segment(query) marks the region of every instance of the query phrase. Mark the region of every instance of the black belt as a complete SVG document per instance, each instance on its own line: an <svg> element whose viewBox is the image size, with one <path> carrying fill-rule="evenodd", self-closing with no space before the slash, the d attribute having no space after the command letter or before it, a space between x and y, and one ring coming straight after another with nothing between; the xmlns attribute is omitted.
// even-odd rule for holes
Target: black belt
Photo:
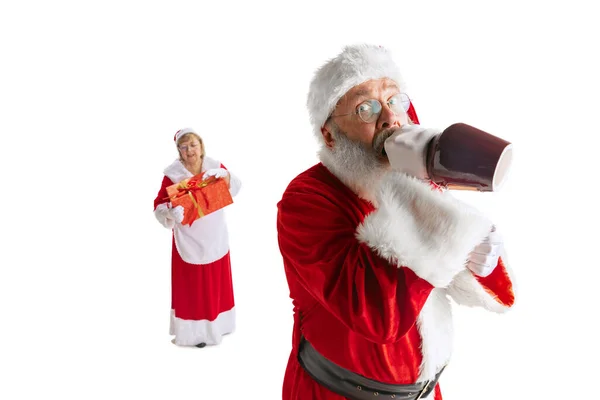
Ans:
<svg viewBox="0 0 600 400"><path fill-rule="evenodd" d="M300 344L298 360L303 369L317 382L328 389L351 400L375 400L375 397L380 396L379 398L403 400L415 400L426 398L433 390L444 368L437 373L433 380L411 384L388 384L372 380L341 367L328 360L315 350L309 342L302 338Z"/></svg>

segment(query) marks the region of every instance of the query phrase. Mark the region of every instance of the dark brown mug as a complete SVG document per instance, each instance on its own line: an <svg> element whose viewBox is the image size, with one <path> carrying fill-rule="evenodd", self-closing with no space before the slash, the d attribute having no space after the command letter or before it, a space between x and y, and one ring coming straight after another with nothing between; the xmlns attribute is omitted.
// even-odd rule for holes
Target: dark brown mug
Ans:
<svg viewBox="0 0 600 400"><path fill-rule="evenodd" d="M464 123L457 123L448 127L440 134L435 136L428 144L426 156L426 163L427 171L432 181L449 189L460 190L475 190L485 192L498 191L505 181L510 166L512 162L512 144L507 141Z"/></svg>

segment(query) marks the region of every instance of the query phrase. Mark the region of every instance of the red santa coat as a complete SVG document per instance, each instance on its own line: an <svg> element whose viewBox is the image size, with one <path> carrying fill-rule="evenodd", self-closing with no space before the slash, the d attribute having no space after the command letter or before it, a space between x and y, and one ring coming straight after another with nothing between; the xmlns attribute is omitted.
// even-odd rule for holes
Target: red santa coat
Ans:
<svg viewBox="0 0 600 400"><path fill-rule="evenodd" d="M179 345L195 345L203 342L209 345L220 344L223 335L235 331L235 309L229 250L229 241L224 209L220 209L193 222L192 226L176 224L173 229L172 254L172 295L170 333L175 336L175 343ZM155 211L160 207L167 207L167 187L193 176L178 159L165 168L163 182L154 203ZM208 157L203 157L202 172L216 168L226 168L220 162ZM230 192L233 197L240 191L241 181L230 172Z"/></svg>
<svg viewBox="0 0 600 400"><path fill-rule="evenodd" d="M278 205L277 225L279 245L294 307L294 326L291 352L283 384L283 400L342 400L340 396L326 389L310 378L297 361L300 339L303 335L321 355L340 366L371 379L391 384L408 384L431 379L450 360L452 340L452 323L449 296L462 305L481 306L500 313L513 305L514 299L511 272L502 257L493 273L485 278L476 277L465 269L455 275L456 265L464 265L468 254L489 232L491 223L467 206L450 197L402 174L392 174L382 182L378 206L360 198L325 168L321 163L298 175L290 184ZM435 400L442 400L439 384L435 389Z"/></svg>

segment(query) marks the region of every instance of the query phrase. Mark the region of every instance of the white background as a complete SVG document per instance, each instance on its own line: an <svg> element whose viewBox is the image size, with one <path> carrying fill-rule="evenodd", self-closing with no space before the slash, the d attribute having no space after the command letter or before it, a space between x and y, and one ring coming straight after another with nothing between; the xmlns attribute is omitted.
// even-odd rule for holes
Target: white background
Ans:
<svg viewBox="0 0 600 400"><path fill-rule="evenodd" d="M307 89L314 70L348 43L366 42L388 46L403 70L422 125L443 128L455 122L465 122L514 142L516 156L507 185L497 194L457 193L489 214L501 229L519 285L518 305L505 316L455 306L456 353L441 380L445 400L580 398L597 380L597 345L598 219L596 195L598 147L598 24L588 2L517 2L337 1L267 2L133 1L55 1L4 1L0 7L0 116L2 189L0 307L0 399L79 399L196 398L280 399L283 375L291 345L292 307L276 239L276 204L290 179L316 162L316 147L305 106ZM171 233L155 221L151 206L161 183L163 168L176 157L173 132L188 125L203 135L209 155L219 159L243 180L243 189L228 211L238 329L217 348L176 348L169 335Z"/></svg>

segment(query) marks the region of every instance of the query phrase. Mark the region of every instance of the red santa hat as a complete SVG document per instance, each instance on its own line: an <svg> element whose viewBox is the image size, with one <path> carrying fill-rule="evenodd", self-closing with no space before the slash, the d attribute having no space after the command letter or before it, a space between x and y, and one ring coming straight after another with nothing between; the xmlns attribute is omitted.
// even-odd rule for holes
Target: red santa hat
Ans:
<svg viewBox="0 0 600 400"><path fill-rule="evenodd" d="M181 137L186 134L191 133L196 134L194 135L199 136L193 129L188 127L189 128L184 128L177 131L174 136L174 140L176 144Z"/></svg>
<svg viewBox="0 0 600 400"><path fill-rule="evenodd" d="M322 138L321 129L342 96L352 88L369 80L385 78L389 78L397 84L401 91L404 91L406 86L398 67L392 58L391 53L382 46L359 44L345 47L339 55L327 62L320 68L316 72L309 89L307 105L314 131L318 138ZM411 101L408 114L413 123L418 123L417 116Z"/></svg>

